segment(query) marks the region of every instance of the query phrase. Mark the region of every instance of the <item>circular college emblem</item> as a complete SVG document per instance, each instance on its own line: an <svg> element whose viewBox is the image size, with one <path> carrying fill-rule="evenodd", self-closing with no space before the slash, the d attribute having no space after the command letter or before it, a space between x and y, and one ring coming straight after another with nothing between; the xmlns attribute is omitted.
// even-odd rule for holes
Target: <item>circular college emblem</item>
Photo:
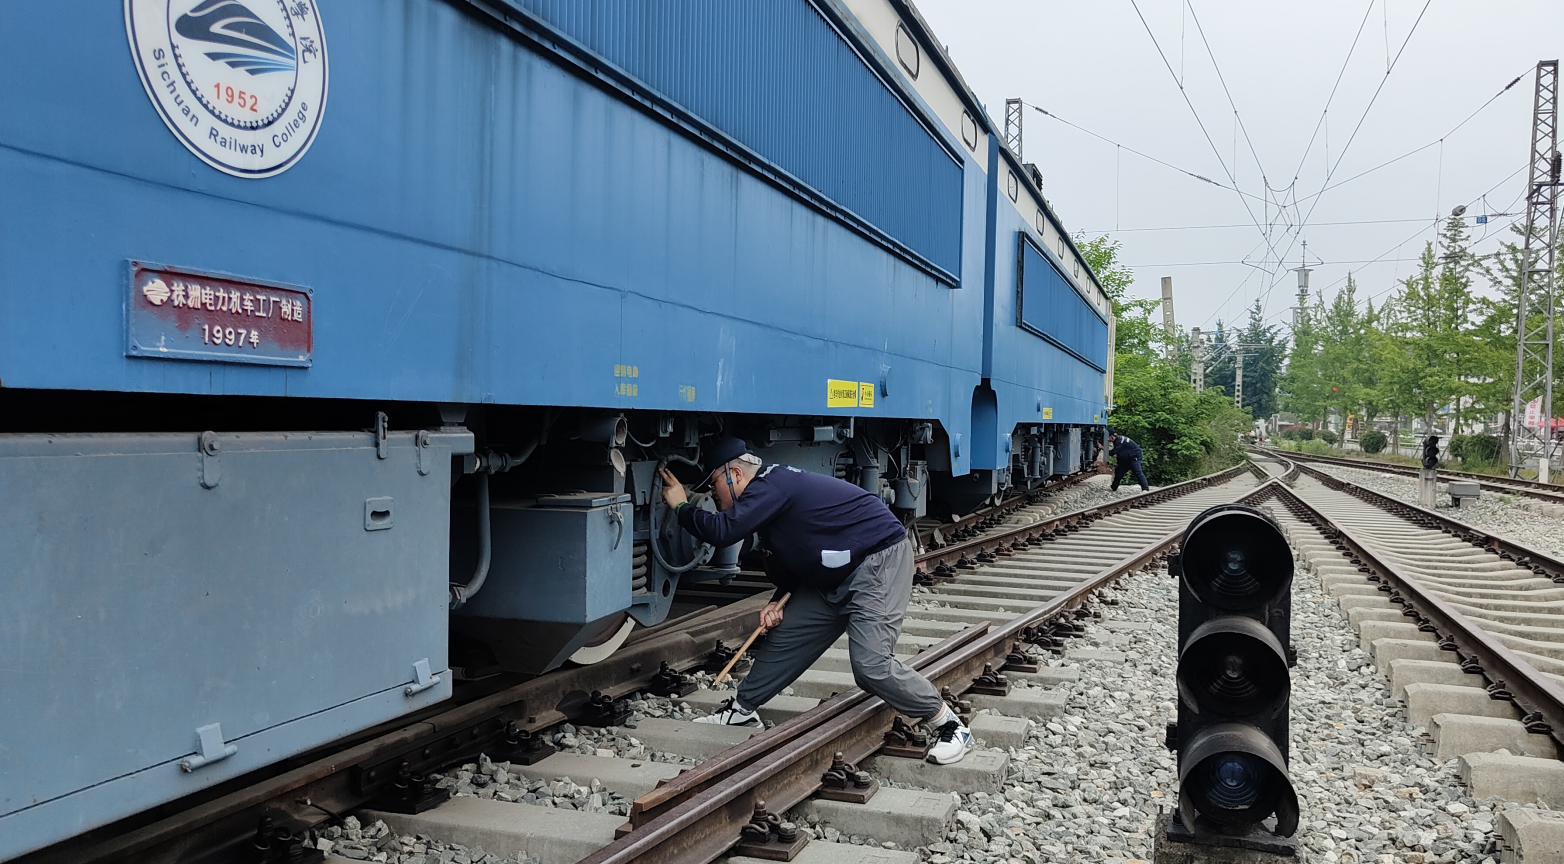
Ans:
<svg viewBox="0 0 1564 864"><path fill-rule="evenodd" d="M257 178L280 174L304 155L315 137L325 107L328 80L326 44L315 0L125 0L126 27L131 50L147 93L168 127L192 152L213 167L235 176Z"/></svg>

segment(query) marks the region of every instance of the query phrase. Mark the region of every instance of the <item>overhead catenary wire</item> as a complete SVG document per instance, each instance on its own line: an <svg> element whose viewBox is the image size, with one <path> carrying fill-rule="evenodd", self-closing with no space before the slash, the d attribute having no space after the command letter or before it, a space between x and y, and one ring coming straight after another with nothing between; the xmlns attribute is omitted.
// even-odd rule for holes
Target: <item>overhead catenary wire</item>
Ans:
<svg viewBox="0 0 1564 864"><path fill-rule="evenodd" d="M1495 102L1505 93L1510 91L1520 81L1525 77L1524 71L1522 74L1514 77L1480 105L1438 138L1392 159L1381 163L1371 168L1335 183L1327 185L1317 192L1298 200L1298 204L1312 199L1316 199L1326 191L1337 188L1376 171L1440 144L1446 139L1453 135ZM1427 218L1410 220L1400 220L1420 223L1423 227L1419 229L1419 234L1428 228L1431 220ZM1231 301L1232 294L1213 312L1211 317L1215 317ZM1337 223L1316 223L1316 227L1321 227L1329 225L1355 224L1351 222L1339 222ZM1270 291L1274 287L1274 283L1266 289L1266 297ZM1397 249L1406 242L1410 242L1411 238L1397 245ZM1373 220L1365 220L1363 224L1373 224ZM1510 210L1506 206L1501 213ZM1509 178L1500 183L1507 182ZM1478 200L1486 196L1480 196ZM1298 227L1302 228L1302 222ZM1389 221L1399 221L1397 220L1385 220Z"/></svg>
<svg viewBox="0 0 1564 864"><path fill-rule="evenodd" d="M1524 78L1524 74L1514 78L1486 101L1440 137L1400 155L1335 183L1326 186L1319 191L1298 200L1298 204L1316 198L1325 192L1339 187L1443 143L1446 139L1458 131L1506 92L1511 89Z"/></svg>
<svg viewBox="0 0 1564 864"><path fill-rule="evenodd" d="M1345 72L1361 36L1375 3L1382 0L1369 0L1364 16L1340 68L1332 89L1328 96L1318 121L1294 172L1293 182L1296 183L1309 154L1325 123L1329 109L1344 77Z"/></svg>
<svg viewBox="0 0 1564 864"><path fill-rule="evenodd" d="M1195 107L1189 97L1186 89L1173 70L1161 46L1140 9L1137 0L1129 0L1170 75L1178 86L1181 97L1190 111L1218 162L1222 167L1234 191L1238 191L1237 183L1233 172L1224 159ZM1281 256L1277 253L1270 237L1270 232L1261 226L1261 222L1255 215L1246 197L1240 192L1240 200L1256 229L1265 240L1267 247L1276 258L1280 267Z"/></svg>
<svg viewBox="0 0 1564 864"><path fill-rule="evenodd" d="M1268 187L1267 175L1234 99L1230 91L1198 17L1191 2L1186 2L1190 17L1195 24L1202 43L1211 61L1219 82L1233 112L1237 128L1242 134L1256 165L1260 170L1263 183ZM1233 165L1236 171L1237 160L1235 156Z"/></svg>
<svg viewBox="0 0 1564 864"><path fill-rule="evenodd" d="M1389 259L1388 256L1394 254L1409 243L1416 240L1431 228L1435 228L1449 217L1441 216L1433 218L1420 220L1422 224L1416 231L1374 258L1359 262L1329 262L1333 263L1389 263L1394 260L1416 261L1421 258L1401 259ZM1527 166L1521 166L1499 181L1487 190L1469 201L1468 207L1483 199L1525 170ZM1396 289L1400 286L1394 281L1390 286L1363 298L1357 302L1370 302ZM1345 275L1315 290L1323 296L1324 292L1344 283L1348 277ZM1515 224L1513 219L1506 224Z"/></svg>
<svg viewBox="0 0 1564 864"><path fill-rule="evenodd" d="M1101 134L1064 118L1036 104L1023 101L1023 105L1051 119L1122 150L1200 181L1259 201L1264 199L1191 170L1182 167Z"/></svg>
<svg viewBox="0 0 1564 864"><path fill-rule="evenodd" d="M1292 233L1293 238L1284 254L1291 252L1292 246L1302 234L1323 196L1324 189L1328 186L1377 101L1395 67L1412 39L1433 0L1425 0L1425 3L1396 53L1345 143L1338 152L1336 158L1328 170L1320 192L1315 195L1309 209L1299 221ZM1280 280L1280 275L1283 271L1279 269L1268 286L1258 299L1263 312L1270 295Z"/></svg>
<svg viewBox="0 0 1564 864"><path fill-rule="evenodd" d="M1377 101L1391 75L1431 4L1433 0L1426 0L1402 44L1396 53L1345 143L1339 151L1326 176L1320 192L1313 196L1313 201L1309 210L1299 222L1299 232L1307 225L1323 194L1347 153Z"/></svg>

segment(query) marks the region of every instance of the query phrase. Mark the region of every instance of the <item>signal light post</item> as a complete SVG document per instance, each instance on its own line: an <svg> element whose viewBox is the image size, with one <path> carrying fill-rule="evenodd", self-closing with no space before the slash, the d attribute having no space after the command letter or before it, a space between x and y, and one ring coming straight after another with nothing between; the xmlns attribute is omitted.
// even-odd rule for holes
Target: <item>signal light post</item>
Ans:
<svg viewBox="0 0 1564 864"><path fill-rule="evenodd" d="M1429 435L1423 440L1419 488L1419 505L1425 508L1435 508L1437 499L1437 470L1439 463L1439 436Z"/></svg>
<svg viewBox="0 0 1564 864"><path fill-rule="evenodd" d="M1250 507L1229 503L1204 511L1186 531L1172 569L1179 580L1178 720L1168 728L1168 746L1178 752L1178 802L1157 845L1157 864L1208 860L1256 862L1294 854L1300 807L1288 774L1289 746L1290 671L1295 659L1289 644L1293 555L1282 531L1266 513Z"/></svg>

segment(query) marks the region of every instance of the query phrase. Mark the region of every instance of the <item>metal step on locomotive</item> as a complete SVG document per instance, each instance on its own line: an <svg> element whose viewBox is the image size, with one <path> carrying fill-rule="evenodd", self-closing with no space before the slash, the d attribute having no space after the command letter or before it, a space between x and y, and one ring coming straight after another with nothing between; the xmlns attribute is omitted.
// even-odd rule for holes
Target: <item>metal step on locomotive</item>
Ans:
<svg viewBox="0 0 1564 864"><path fill-rule="evenodd" d="M224 784L450 698L455 680L498 672L526 675L607 658L633 630L700 606L691 593L737 575L751 550L704 548L682 533L660 504L655 466L697 462L705 436L736 433L768 460L842 477L878 495L906 519L951 518L1088 467L1112 391L1111 304L1041 192L1041 171L1014 153L912 6L904 0L790 0L772 5L426 0L391 5L303 0L67 0L0 6L0 190L0 501L0 644L5 648L0 709L0 859L14 857Z"/></svg>

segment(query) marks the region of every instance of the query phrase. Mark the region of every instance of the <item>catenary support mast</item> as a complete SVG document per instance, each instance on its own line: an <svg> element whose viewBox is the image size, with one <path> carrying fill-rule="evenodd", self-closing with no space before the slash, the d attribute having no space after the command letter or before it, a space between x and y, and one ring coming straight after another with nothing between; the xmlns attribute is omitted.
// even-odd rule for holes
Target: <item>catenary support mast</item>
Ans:
<svg viewBox="0 0 1564 864"><path fill-rule="evenodd" d="M1556 132L1557 112L1558 60L1546 60L1537 65L1524 243L1517 296L1517 361L1510 422L1510 472L1513 477L1534 458L1539 463L1539 479L1548 482L1554 455L1553 430L1554 290L1557 241L1557 201L1561 165Z"/></svg>

